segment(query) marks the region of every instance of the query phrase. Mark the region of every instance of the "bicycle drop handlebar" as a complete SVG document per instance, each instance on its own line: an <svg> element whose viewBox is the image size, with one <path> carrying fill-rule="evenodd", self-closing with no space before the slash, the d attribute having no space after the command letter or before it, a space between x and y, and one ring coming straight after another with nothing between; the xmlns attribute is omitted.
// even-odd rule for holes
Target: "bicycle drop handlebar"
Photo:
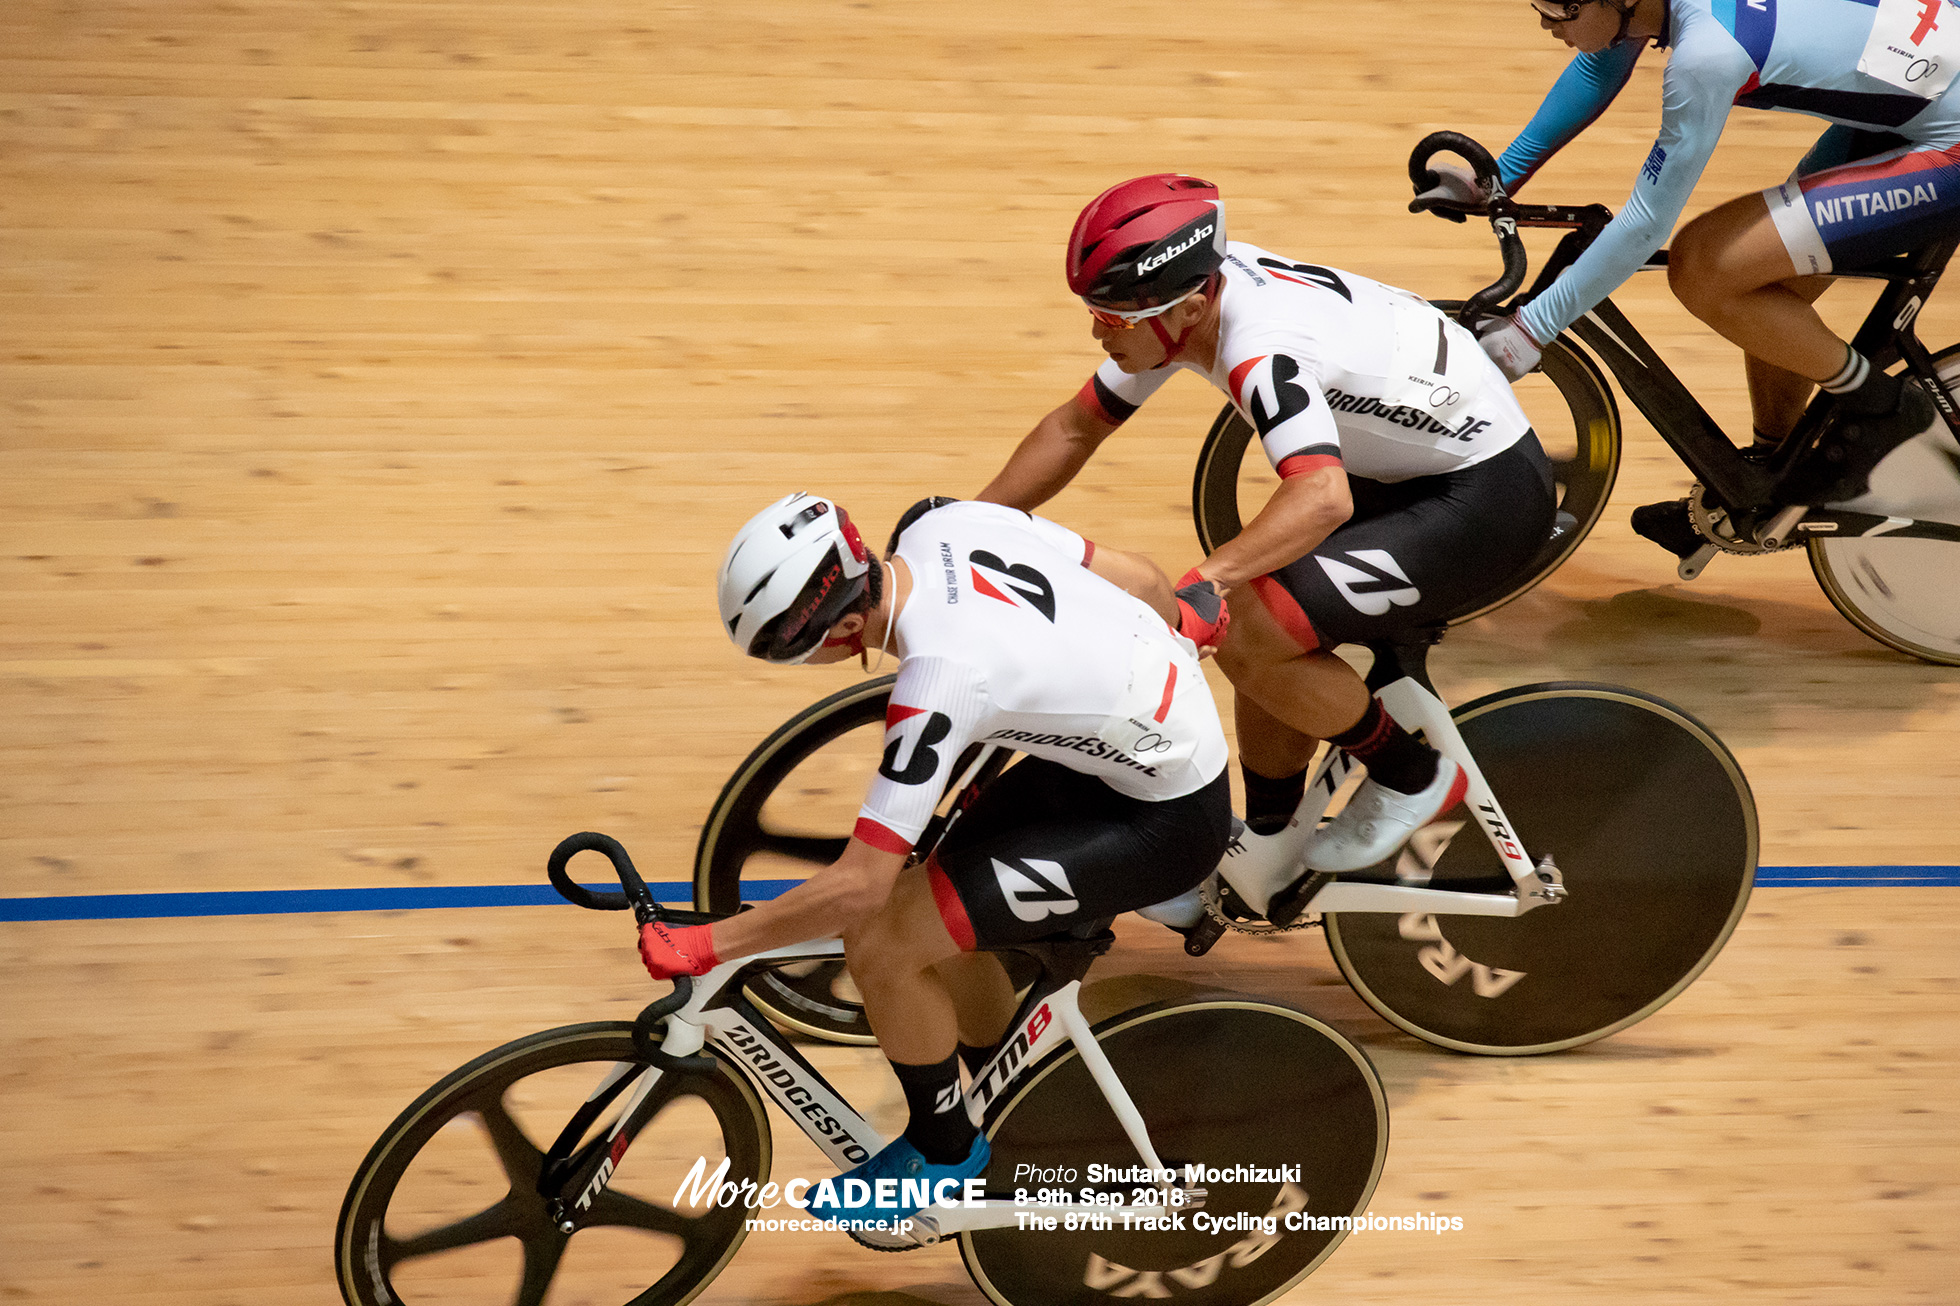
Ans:
<svg viewBox="0 0 1960 1306"><path fill-rule="evenodd" d="M572 904L594 910L617 911L631 907L639 924L704 924L725 918L720 915L663 909L655 900L622 844L611 837L597 832L583 832L564 838L551 852L547 865L548 878L558 893ZM632 1035L637 1051L652 1064L669 1071L713 1073L717 1063L712 1055L673 1056L660 1049L659 1025L666 1016L686 1005L692 997L693 980L689 975L674 976L672 992L647 1006L635 1020ZM623 893L590 889L572 880L567 869L573 856L585 850L605 854L620 881Z"/></svg>
<svg viewBox="0 0 1960 1306"><path fill-rule="evenodd" d="M547 863L548 878L558 893L572 904L593 910L616 911L631 907L640 925L657 922L670 925L710 924L725 919L725 915L666 908L657 903L624 847L609 835L584 831L565 838L552 850ZM591 889L572 880L567 869L572 857L583 850L601 852L610 861L624 892Z"/></svg>
<svg viewBox="0 0 1960 1306"><path fill-rule="evenodd" d="M1481 144L1464 134L1452 131L1437 131L1423 138L1413 149L1408 166L1410 180L1418 192L1433 188L1440 180L1428 164L1437 153L1457 153L1470 164L1477 181L1489 198L1485 211L1498 240L1503 259L1503 273L1498 280L1470 297L1457 312L1457 320L1468 327L1516 292L1523 283L1527 270L1527 254L1517 231L1517 208L1505 190L1494 159ZM1411 211L1433 211L1454 221L1464 221L1463 210L1452 210L1411 201Z"/></svg>

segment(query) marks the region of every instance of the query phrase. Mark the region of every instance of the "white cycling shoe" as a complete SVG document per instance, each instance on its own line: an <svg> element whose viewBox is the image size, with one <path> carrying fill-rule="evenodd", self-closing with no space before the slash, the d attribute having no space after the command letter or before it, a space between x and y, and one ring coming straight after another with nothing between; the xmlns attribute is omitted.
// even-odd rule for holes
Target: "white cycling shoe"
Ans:
<svg viewBox="0 0 1960 1306"><path fill-rule="evenodd" d="M1259 835L1247 828L1238 828L1218 872L1246 905L1263 916L1275 894L1300 878L1304 870L1292 825L1292 823L1271 835Z"/></svg>
<svg viewBox="0 0 1960 1306"><path fill-rule="evenodd" d="M1365 780L1340 814L1310 837L1305 850L1305 864L1310 870L1334 873L1358 871L1378 863L1395 853L1412 834L1461 802L1467 789L1467 776L1458 764L1446 757L1439 757L1436 778L1419 793L1405 794L1385 787L1371 777Z"/></svg>

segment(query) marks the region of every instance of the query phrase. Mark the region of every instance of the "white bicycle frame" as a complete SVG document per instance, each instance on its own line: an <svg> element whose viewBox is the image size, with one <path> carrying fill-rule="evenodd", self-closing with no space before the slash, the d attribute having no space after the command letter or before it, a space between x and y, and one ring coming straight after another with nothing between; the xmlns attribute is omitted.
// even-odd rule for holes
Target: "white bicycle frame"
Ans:
<svg viewBox="0 0 1960 1306"><path fill-rule="evenodd" d="M1467 781L1465 801L1514 882L1511 894L1435 890L1425 885L1448 840L1460 826L1446 828L1442 842L1423 851L1405 847L1398 863L1398 884L1329 880L1310 899L1302 916L1335 912L1388 912L1515 917L1566 897L1561 874L1548 855L1534 862L1513 834L1513 828L1442 701L1413 677L1403 676L1377 692L1385 711L1409 732L1425 734L1431 746L1463 767ZM1355 765L1341 749L1328 745L1311 772L1304 797L1293 822L1279 836L1293 841L1286 852L1297 861L1303 861L1306 842ZM1230 883L1230 856L1220 863L1219 874ZM1244 889L1240 895L1259 901Z"/></svg>
<svg viewBox="0 0 1960 1306"><path fill-rule="evenodd" d="M786 946L724 964L695 980L688 1002L668 1015L661 1050L671 1056L692 1056L711 1043L788 1116L841 1171L864 1162L887 1142L767 1021L752 1021L734 1007L712 1005L739 971L761 960L786 963L835 959L844 953L840 940ZM1141 1116L1090 1029L1079 1005L1080 980L1061 986L1021 1018L965 1093L968 1113L979 1124L989 1103L1017 1082L1027 1069L1072 1042L1144 1165L1160 1175L1165 1170ZM913 1231L895 1244L930 1244L963 1231L1016 1226L1025 1217L1107 1216L1118 1207L1090 1202L1024 1202L991 1196L973 1205L929 1206L911 1218ZM1173 1209L1189 1211L1203 1206L1204 1188L1171 1182L1156 1184L1157 1204L1124 1205L1120 1209L1132 1220L1165 1219ZM607 1138L611 1146L667 1071L652 1065L615 1117ZM624 1063L613 1068L591 1096L595 1099L634 1067ZM607 1169L577 1204L587 1207L611 1173Z"/></svg>

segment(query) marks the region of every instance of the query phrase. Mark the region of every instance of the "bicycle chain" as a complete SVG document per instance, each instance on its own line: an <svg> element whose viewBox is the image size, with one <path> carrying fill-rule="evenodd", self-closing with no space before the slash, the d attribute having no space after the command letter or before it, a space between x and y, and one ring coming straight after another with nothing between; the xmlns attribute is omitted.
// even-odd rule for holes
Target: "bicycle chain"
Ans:
<svg viewBox="0 0 1960 1306"><path fill-rule="evenodd" d="M1804 540L1795 533L1775 549L1766 548L1752 538L1737 533L1726 508L1709 504L1705 487L1698 481L1690 490L1687 501L1690 520L1700 536L1719 550L1731 554L1753 556L1790 549L1803 544Z"/></svg>
<svg viewBox="0 0 1960 1306"><path fill-rule="evenodd" d="M1281 927L1253 915L1239 916L1232 914L1235 910L1250 911L1224 883L1221 877L1215 874L1206 879L1201 886L1201 899L1208 916L1225 928L1235 932L1259 935L1271 935L1311 928L1321 924L1320 913L1310 913L1289 926ZM1229 904L1224 900L1229 893L1231 897Z"/></svg>

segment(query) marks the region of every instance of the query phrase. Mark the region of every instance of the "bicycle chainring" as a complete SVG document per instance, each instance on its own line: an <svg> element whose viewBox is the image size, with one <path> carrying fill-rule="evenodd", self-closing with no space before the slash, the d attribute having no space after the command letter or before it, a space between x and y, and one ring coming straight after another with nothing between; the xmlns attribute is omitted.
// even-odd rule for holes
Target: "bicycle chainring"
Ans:
<svg viewBox="0 0 1960 1306"><path fill-rule="evenodd" d="M1319 913L1309 913L1288 927L1276 926L1260 917L1241 900L1221 876L1214 874L1206 879L1201 886L1201 899L1208 915L1224 927L1235 932L1259 935L1269 935L1296 931L1317 926L1322 922Z"/></svg>
<svg viewBox="0 0 1960 1306"><path fill-rule="evenodd" d="M1708 501L1706 488L1698 481L1690 490L1687 502L1691 522L1700 536L1723 552L1740 555L1754 556L1799 547L1805 540L1795 533L1776 549L1768 549L1754 540L1753 535L1758 526L1758 520L1747 519L1739 526L1731 517L1726 507Z"/></svg>

